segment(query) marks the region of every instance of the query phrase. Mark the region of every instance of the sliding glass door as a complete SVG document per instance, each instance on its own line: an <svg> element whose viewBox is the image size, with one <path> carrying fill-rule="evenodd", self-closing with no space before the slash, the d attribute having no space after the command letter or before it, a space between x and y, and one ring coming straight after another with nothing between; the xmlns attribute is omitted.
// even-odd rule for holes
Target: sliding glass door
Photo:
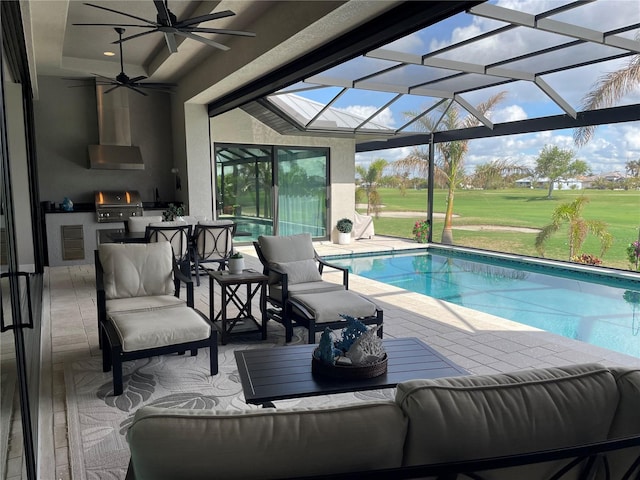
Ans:
<svg viewBox="0 0 640 480"><path fill-rule="evenodd" d="M323 238L327 236L327 183L328 153L326 149L288 148L278 148L277 150L278 220L278 235L287 235L308 232L315 238Z"/></svg>
<svg viewBox="0 0 640 480"><path fill-rule="evenodd" d="M255 240L260 235L285 235L308 232L315 238L325 238L327 234L327 204L329 148L288 147L260 145L215 144L216 200L218 218L228 218L237 223L235 242L247 242Z"/></svg>

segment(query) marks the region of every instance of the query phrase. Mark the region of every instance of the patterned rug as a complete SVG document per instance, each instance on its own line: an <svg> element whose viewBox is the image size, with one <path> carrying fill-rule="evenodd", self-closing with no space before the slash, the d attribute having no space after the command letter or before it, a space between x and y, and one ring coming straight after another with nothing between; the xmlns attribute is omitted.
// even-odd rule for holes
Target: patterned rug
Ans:
<svg viewBox="0 0 640 480"><path fill-rule="evenodd" d="M112 396L112 373L102 373L101 358L95 357L86 360L65 364L65 377L70 453L72 461L72 476L73 480L124 479L129 459L129 451L125 435L135 413L141 406L148 405L176 408L217 409L230 409L239 410L260 408L245 403L233 352L237 349L277 347L284 345L284 331L280 327L269 331L268 340L263 342L252 339L235 338L226 345L218 347L219 375L210 376L208 350L199 350L197 357L170 355L123 363L124 393L116 397ZM393 399L394 390L383 390L303 398L276 402L276 408L330 405L372 399ZM299 328L291 343L304 343L302 339L304 332Z"/></svg>

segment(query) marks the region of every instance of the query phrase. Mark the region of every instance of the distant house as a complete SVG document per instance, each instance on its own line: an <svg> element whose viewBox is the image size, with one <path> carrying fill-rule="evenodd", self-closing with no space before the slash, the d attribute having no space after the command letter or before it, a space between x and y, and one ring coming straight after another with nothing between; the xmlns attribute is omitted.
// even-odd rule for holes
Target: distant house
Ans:
<svg viewBox="0 0 640 480"><path fill-rule="evenodd" d="M517 187L528 188L547 188L549 180L548 178L539 178L535 179L532 177L526 177L516 181L515 183ZM571 179L561 179L555 182L554 183L554 189L558 190L567 189L580 189L585 188L582 181L579 179L569 178Z"/></svg>
<svg viewBox="0 0 640 480"><path fill-rule="evenodd" d="M594 183L598 181L614 182L620 182L624 181L627 177L619 172L616 171L588 176L579 177L583 185L583 188L595 188Z"/></svg>

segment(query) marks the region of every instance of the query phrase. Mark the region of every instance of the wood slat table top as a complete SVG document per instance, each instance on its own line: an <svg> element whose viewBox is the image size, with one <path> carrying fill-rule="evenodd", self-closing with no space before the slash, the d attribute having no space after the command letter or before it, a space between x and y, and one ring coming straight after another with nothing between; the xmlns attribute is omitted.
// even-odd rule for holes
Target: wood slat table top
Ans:
<svg viewBox="0 0 640 480"><path fill-rule="evenodd" d="M260 349L235 350L235 356L246 402L254 404L261 404L284 399L395 387L399 383L413 379L428 379L464 375L470 373L433 349L417 338L400 338L396 339L384 339L383 343L388 356L388 369L386 373L377 377L367 379L345 380L323 377L312 374L311 367L312 352L318 345L299 345Z"/></svg>

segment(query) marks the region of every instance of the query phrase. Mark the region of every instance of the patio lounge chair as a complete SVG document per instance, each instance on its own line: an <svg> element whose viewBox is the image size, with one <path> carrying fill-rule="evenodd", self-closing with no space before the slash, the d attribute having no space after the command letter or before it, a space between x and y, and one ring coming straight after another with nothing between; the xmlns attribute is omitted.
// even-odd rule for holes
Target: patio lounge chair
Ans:
<svg viewBox="0 0 640 480"><path fill-rule="evenodd" d="M330 264L317 255L309 233L288 236L260 236L254 246L262 264L264 274L269 276L268 287L261 297L261 308L267 312L267 317L284 324L287 342L292 340L294 324L308 329L308 343L315 343L315 333L324 331L326 327L333 329L343 328L347 321L340 315L346 315L357 318L367 325L378 325L378 336L382 337L383 312L375 303L361 295L348 291L348 269ZM322 276L324 268L332 268L342 272L342 284L323 280Z"/></svg>
<svg viewBox="0 0 640 480"><path fill-rule="evenodd" d="M145 244L103 244L95 251L99 334L103 360L103 372L113 370L113 395L120 395L123 391L122 362L172 353L183 354L188 349L194 357L199 348L210 348L210 375L218 373L217 348L217 331L210 321L193 307L193 281L182 274L177 265L168 241ZM187 284L187 302L177 297L179 282Z"/></svg>

